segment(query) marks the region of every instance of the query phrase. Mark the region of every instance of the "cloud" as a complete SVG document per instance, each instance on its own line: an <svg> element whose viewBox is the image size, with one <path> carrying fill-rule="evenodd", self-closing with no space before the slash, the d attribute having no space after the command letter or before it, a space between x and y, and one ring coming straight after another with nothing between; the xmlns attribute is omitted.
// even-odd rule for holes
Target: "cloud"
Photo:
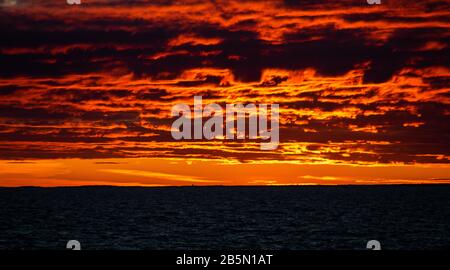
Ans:
<svg viewBox="0 0 450 270"><path fill-rule="evenodd" d="M244 162L269 160L303 162L353 163L449 163L450 117L448 80L450 74L448 14L444 12L449 4L443 1L389 1L377 7L368 6L364 1L213 1L98 1L86 3L75 13L69 8L60 8L66 4L47 1L27 2L27 7L0 8L0 98L0 155L3 159L171 157L223 159ZM193 95L202 95L206 103L280 103L280 144L277 151L258 152L255 141L174 142L170 134L170 108L177 103L192 104Z"/></svg>
<svg viewBox="0 0 450 270"><path fill-rule="evenodd" d="M155 172L136 170L111 169L102 169L99 171L104 172L117 174L130 175L140 177L152 178L155 179L176 182L185 182L209 184L214 183L219 183L222 181L217 181L207 180L197 177L185 175L170 174L166 173Z"/></svg>

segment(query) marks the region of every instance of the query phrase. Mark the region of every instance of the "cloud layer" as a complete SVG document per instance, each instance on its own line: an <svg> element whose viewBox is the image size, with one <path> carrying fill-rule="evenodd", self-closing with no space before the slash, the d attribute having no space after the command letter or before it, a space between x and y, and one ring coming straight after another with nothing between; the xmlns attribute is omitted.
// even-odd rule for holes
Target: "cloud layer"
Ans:
<svg viewBox="0 0 450 270"><path fill-rule="evenodd" d="M214 159L250 162L258 160L356 164L397 163L450 163L449 25L449 1L383 1L383 5L369 6L364 0L334 1L140 1L85 1L79 6L69 6L62 1L16 1L15 5L0 5L0 155L2 159L115 158L145 157ZM177 103L193 104L193 95L202 95L204 103L280 103L280 145L276 151L259 151L259 143L250 141L174 141L170 134L170 108Z"/></svg>

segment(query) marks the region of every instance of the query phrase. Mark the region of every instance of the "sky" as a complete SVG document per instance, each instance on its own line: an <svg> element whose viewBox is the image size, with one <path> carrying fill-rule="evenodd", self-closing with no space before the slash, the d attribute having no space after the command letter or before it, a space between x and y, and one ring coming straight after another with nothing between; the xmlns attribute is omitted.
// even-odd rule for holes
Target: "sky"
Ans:
<svg viewBox="0 0 450 270"><path fill-rule="evenodd" d="M450 99L449 78L450 2L431 0L420 1L382 0L382 5L368 5L365 0L322 1L310 0L261 1L233 0L151 0L82 0L81 5L69 5L63 0L40 1L0 0L0 186L140 185L145 186L194 185L302 185L450 183ZM263 152L257 140L173 140L170 130L175 117L171 116L171 106L181 103L193 104L194 96L202 96L204 104L263 103L280 105L280 142L277 149Z"/></svg>

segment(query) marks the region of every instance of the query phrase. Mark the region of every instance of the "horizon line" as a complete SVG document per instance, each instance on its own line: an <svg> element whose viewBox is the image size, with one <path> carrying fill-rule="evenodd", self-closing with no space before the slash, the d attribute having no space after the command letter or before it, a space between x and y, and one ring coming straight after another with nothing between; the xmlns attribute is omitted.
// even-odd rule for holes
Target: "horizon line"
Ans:
<svg viewBox="0 0 450 270"><path fill-rule="evenodd" d="M198 187L202 188L221 187L227 188L228 187L292 187L312 187L316 186L327 187L331 187L360 186L421 186L450 185L450 181L449 183L408 183L378 184L380 183L374 184L309 184L303 185L299 184L287 185L163 185L159 186L137 185L132 185L128 186L124 185L85 185L49 186L0 186L0 189L17 188L76 188L97 188L101 187L118 188L187 188Z"/></svg>

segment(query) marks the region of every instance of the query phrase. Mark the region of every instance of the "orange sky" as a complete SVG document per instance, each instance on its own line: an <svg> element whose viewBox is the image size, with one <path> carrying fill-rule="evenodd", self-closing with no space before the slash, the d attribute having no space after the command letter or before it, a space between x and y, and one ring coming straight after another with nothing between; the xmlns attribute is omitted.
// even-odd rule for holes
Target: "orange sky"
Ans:
<svg viewBox="0 0 450 270"><path fill-rule="evenodd" d="M119 185L237 185L446 183L450 178L450 113L449 4L444 1L383 1L382 5L368 6L365 0L325 1L202 1L198 0L168 1L83 1L81 6L69 6L63 1L19 1L0 5L0 127L0 186ZM170 134L172 106L180 103L193 104L194 95L202 96L204 104L263 103L280 105L280 145L275 151L261 151L259 142L214 140L210 141L174 141Z"/></svg>
<svg viewBox="0 0 450 270"><path fill-rule="evenodd" d="M269 161L244 163L234 161L187 159L165 159L133 158L131 159L102 159L96 160L84 159L44 160L23 162L5 161L0 162L3 186L58 186L65 185L69 186L84 185L156 186L211 185L303 185L376 184L415 184L448 183L449 166L440 164L426 165L369 165L365 166L340 164L305 164Z"/></svg>

